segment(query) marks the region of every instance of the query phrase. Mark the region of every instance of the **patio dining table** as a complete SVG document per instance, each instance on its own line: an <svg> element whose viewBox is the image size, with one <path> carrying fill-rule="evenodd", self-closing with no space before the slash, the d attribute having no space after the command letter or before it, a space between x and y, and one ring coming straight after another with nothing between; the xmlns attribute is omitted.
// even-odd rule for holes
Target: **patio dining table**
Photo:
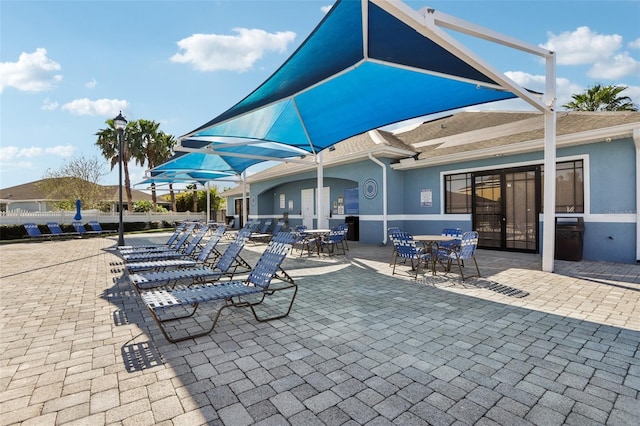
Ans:
<svg viewBox="0 0 640 426"><path fill-rule="evenodd" d="M448 242L455 241L457 238L450 236L446 236L438 234L430 235L427 234L423 235L414 235L413 237L414 241L418 241L422 243L426 250L427 250L431 253L434 253L434 247L436 251L439 249L439 244L443 242ZM436 263L438 259L437 256L432 256L432 274L436 276Z"/></svg>

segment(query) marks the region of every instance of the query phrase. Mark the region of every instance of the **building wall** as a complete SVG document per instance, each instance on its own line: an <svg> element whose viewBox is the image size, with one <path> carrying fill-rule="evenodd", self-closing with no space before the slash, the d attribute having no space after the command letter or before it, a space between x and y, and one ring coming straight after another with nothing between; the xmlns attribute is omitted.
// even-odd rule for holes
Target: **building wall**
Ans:
<svg viewBox="0 0 640 426"><path fill-rule="evenodd" d="M544 153L539 151L530 153L470 161L454 164L402 171L390 169L390 159L381 159L387 168L388 200L387 224L383 223L383 171L379 165L369 160L324 169L324 186L331 186L331 201L344 193L345 188L359 187L359 241L369 244L380 244L386 241L386 227L397 226L413 234L440 233L444 227L459 227L466 231L471 229L471 214L444 215L442 193L444 175L469 171L500 169L543 163ZM583 159L585 170L585 213L563 215L584 217L585 225L583 258L593 260L635 262L636 228L635 148L631 137L623 140L590 144L558 149L557 160ZM301 223L300 206L300 194L303 189L317 188L316 171L295 176L276 179L266 182L252 183L251 206L252 217L268 218L281 218L284 212L289 212L289 227ZM363 186L372 178L377 184L377 194L366 198ZM330 221L331 226L344 222L346 215L333 215ZM431 203L425 203L421 195L431 192ZM285 209L279 207L280 194L285 194ZM540 216L540 248L544 224ZM289 210L289 200L293 200L293 209Z"/></svg>

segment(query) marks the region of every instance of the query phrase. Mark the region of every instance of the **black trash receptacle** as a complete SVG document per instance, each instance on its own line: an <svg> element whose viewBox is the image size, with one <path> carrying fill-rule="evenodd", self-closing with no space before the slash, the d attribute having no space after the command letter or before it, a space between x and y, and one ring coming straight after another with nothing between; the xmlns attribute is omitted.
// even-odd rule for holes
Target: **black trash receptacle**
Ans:
<svg viewBox="0 0 640 426"><path fill-rule="evenodd" d="M350 241L359 241L359 217L355 216L345 216L345 222L348 226L348 230L346 238Z"/></svg>
<svg viewBox="0 0 640 426"><path fill-rule="evenodd" d="M584 230L584 219L581 217L561 217L556 218L555 239L555 259L559 260L578 261L582 260L583 252Z"/></svg>

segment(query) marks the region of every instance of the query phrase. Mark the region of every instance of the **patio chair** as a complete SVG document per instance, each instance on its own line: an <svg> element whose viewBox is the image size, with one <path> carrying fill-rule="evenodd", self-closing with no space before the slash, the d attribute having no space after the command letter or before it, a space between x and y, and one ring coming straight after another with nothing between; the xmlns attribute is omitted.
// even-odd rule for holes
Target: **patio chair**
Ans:
<svg viewBox="0 0 640 426"><path fill-rule="evenodd" d="M291 245L276 243L269 244L246 279L229 281L171 290L152 290L140 292L140 296L168 342L174 343L207 335L213 331L224 309L229 308L249 308L257 321L261 322L284 318L289 315L297 293L297 286L293 281L287 282L272 283ZM171 323L194 316L201 305L218 302L218 308L211 323L207 326L201 325L210 317L205 314L200 316L195 324L191 321L187 324L182 324L170 329ZM283 291L292 292L290 299L285 306L274 313L272 308L267 307L260 313L256 310L262 305L269 305L266 301ZM184 336L173 336L180 332L185 332ZM268 316L263 315L264 311L270 312ZM278 302L283 298L274 297Z"/></svg>
<svg viewBox="0 0 640 426"><path fill-rule="evenodd" d="M121 255L135 253L142 253L158 251L173 251L181 249L195 229L197 223L190 223L179 226L166 243L129 246L118 247L118 250Z"/></svg>
<svg viewBox="0 0 640 426"><path fill-rule="evenodd" d="M116 230L104 230L101 225L98 221L89 221L88 223L91 229L91 231L96 232L102 234L111 234L119 232Z"/></svg>
<svg viewBox="0 0 640 426"><path fill-rule="evenodd" d="M42 234L38 226L34 223L26 223L23 225L27 233L28 234L22 238L39 239L51 239L52 235L50 234Z"/></svg>
<svg viewBox="0 0 640 426"><path fill-rule="evenodd" d="M59 224L56 222L48 222L47 225L52 235L52 236L61 237L73 237L80 236L80 235L77 231L71 232L67 232L63 231Z"/></svg>
<svg viewBox="0 0 640 426"><path fill-rule="evenodd" d="M196 259L187 259L185 258L135 262L124 264L129 274L144 271L162 271L170 269L185 268L207 265L212 265L222 255L216 248L222 237L214 234L200 252ZM238 255L237 260L245 269L250 270L251 266L243 258ZM248 230L242 230L237 234L236 239L242 238L246 240L250 233ZM213 259L209 258L213 255Z"/></svg>
<svg viewBox="0 0 640 426"><path fill-rule="evenodd" d="M466 278L479 277L481 276L475 254L478 242L478 231L471 231L463 233L459 246L447 252L439 252L438 261L447 261L447 271L450 271L454 259L458 265L463 282ZM473 259L477 275L464 275L464 260Z"/></svg>
<svg viewBox="0 0 640 426"><path fill-rule="evenodd" d="M395 244L393 244L394 236L395 233L401 232L401 229L398 227L389 227L387 230L387 235L389 240L392 244L393 248L390 261L389 263L390 267L392 265L397 254L395 247Z"/></svg>
<svg viewBox="0 0 640 426"><path fill-rule="evenodd" d="M411 234L404 232L397 232L393 234L393 241L396 254L394 258L392 274L395 274L395 271L398 258L402 258L405 260L410 260L412 270L416 271L416 280L420 273L420 265L428 266L433 257L431 253L427 252L423 249L416 246L416 243Z"/></svg>
<svg viewBox="0 0 640 426"><path fill-rule="evenodd" d="M316 251L317 247L316 245L317 243L316 238L312 235L306 232L307 228L305 225L299 225L295 227L296 242L295 240L293 247L297 245L299 246L300 254L300 258L306 249L308 256L313 252L311 251Z"/></svg>
<svg viewBox="0 0 640 426"><path fill-rule="evenodd" d="M346 253L345 243L344 243L346 235L343 228L340 226L338 226L333 228L330 232L317 242L317 244L320 244L320 249L322 253L326 253L328 256L335 254L341 254L345 255ZM341 249L341 253L337 251Z"/></svg>
<svg viewBox="0 0 640 426"><path fill-rule="evenodd" d="M273 237L273 236L278 234L281 230L284 225L284 221L278 221L271 232L267 232L263 233L259 232L253 233L250 238L250 241L259 242L269 242Z"/></svg>
<svg viewBox="0 0 640 426"><path fill-rule="evenodd" d="M82 222L78 221L74 221L73 220L72 225L76 231L79 235L85 237L83 236L99 235L100 233L101 232L93 231L94 230L88 231Z"/></svg>
<svg viewBox="0 0 640 426"><path fill-rule="evenodd" d="M202 248L200 244L208 231L208 226L202 226L183 250L179 248L139 253L125 253L121 255L125 262L132 262L148 260L158 260L172 258L187 258L194 255L197 249ZM224 232L224 228L219 228L212 237L220 238Z"/></svg>
<svg viewBox="0 0 640 426"><path fill-rule="evenodd" d="M210 266L203 263L191 267L172 270L160 271L152 271L129 274L128 279L134 286L138 292L160 287L174 287L179 283L184 283L188 281L188 285L201 284L218 281L223 278L227 278L232 279L238 268L244 265L238 259L246 241L245 234L240 238L236 238L233 242L228 245L226 249L215 264Z"/></svg>
<svg viewBox="0 0 640 426"><path fill-rule="evenodd" d="M453 237L457 240L453 241L445 241L439 243L439 247L449 249L447 250L452 250L459 246L462 235L462 231L461 228L443 228L441 235L446 236Z"/></svg>

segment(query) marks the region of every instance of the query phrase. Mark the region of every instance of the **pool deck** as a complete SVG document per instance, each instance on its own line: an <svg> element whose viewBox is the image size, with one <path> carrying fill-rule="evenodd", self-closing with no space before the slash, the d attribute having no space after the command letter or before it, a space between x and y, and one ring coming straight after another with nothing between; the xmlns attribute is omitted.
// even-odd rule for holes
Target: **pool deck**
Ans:
<svg viewBox="0 0 640 426"><path fill-rule="evenodd" d="M226 310L212 334L175 344L167 342L119 268L114 237L0 244L0 425L9 425L322 425L638 425L640 417L640 265L585 261L556 261L554 273L541 272L541 256L480 250L477 257L483 277L462 282L456 271L414 278L406 265L400 265L395 276L388 265L392 248L350 243L346 256L327 257L288 255L283 266L300 287L290 316L267 323L257 323L248 310ZM265 246L247 244L242 254L253 265ZM152 237L126 236L127 244L166 240L168 233Z"/></svg>

